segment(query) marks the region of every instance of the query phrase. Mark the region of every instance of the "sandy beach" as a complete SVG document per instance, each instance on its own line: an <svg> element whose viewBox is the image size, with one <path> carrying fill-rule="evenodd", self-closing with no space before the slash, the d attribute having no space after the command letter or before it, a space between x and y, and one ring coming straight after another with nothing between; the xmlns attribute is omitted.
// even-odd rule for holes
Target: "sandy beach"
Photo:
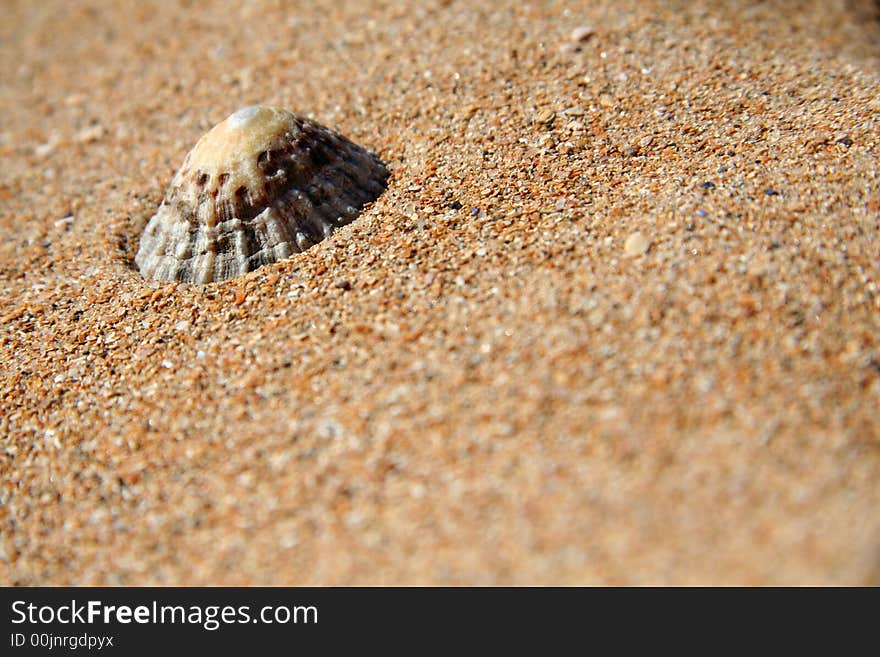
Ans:
<svg viewBox="0 0 880 657"><path fill-rule="evenodd" d="M211 585L880 584L880 4L872 0L497 2L83 2L9 0L0 11L0 585ZM357 220L303 253L227 281L203 285L145 280L132 262L142 231L195 140L233 111L255 104L283 107L318 121L377 154L392 173L386 190Z"/></svg>

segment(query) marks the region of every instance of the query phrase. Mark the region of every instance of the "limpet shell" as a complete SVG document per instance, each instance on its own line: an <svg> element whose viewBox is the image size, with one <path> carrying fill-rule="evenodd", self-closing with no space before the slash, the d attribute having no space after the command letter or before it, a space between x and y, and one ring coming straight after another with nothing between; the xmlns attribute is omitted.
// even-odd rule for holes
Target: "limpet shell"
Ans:
<svg viewBox="0 0 880 657"><path fill-rule="evenodd" d="M204 135L196 144L173 179L159 208L144 228L135 262L145 278L205 283L234 277L305 250L333 233L336 228L354 221L366 203L373 201L385 190L389 172L377 157L328 128L283 109L255 105L235 112Z"/></svg>

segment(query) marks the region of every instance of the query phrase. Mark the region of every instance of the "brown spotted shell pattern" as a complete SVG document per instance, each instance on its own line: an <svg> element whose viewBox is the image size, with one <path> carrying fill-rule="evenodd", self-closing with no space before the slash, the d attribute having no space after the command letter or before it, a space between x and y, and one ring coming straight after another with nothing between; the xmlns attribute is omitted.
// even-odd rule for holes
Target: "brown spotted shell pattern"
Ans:
<svg viewBox="0 0 880 657"><path fill-rule="evenodd" d="M157 212L144 229L135 261L145 278L207 283L234 277L302 251L332 234L336 228L354 221L365 204L375 200L387 185L388 171L376 156L327 128L282 109L256 106L238 110L203 136L188 155L172 181Z"/></svg>

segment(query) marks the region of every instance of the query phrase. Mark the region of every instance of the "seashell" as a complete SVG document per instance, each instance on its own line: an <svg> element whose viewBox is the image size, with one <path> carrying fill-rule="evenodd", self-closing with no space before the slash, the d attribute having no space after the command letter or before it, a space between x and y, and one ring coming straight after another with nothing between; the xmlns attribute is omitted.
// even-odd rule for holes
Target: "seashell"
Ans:
<svg viewBox="0 0 880 657"><path fill-rule="evenodd" d="M385 188L389 173L377 156L327 128L282 109L256 106L238 110L203 136L196 144L173 179L160 206L143 231L135 262L146 278L205 283L231 278L302 251L332 234L336 228L354 221L366 203L374 201Z"/></svg>

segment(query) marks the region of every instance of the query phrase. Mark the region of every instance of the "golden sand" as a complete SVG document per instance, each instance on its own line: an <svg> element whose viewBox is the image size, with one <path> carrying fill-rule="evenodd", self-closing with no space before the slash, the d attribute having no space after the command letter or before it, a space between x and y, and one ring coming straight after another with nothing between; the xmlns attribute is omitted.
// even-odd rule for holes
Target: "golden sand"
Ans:
<svg viewBox="0 0 880 657"><path fill-rule="evenodd" d="M880 185L880 11L873 0L784 2L598 2L114 3L2 2L0 14L0 583L9 584L860 584L880 582ZM357 221L305 252L238 278L206 286L147 282L131 264L140 233L184 156L201 134L236 109L259 103L280 106L314 118L377 153L393 172L387 190ZM651 248L631 257L624 243L637 232Z"/></svg>

